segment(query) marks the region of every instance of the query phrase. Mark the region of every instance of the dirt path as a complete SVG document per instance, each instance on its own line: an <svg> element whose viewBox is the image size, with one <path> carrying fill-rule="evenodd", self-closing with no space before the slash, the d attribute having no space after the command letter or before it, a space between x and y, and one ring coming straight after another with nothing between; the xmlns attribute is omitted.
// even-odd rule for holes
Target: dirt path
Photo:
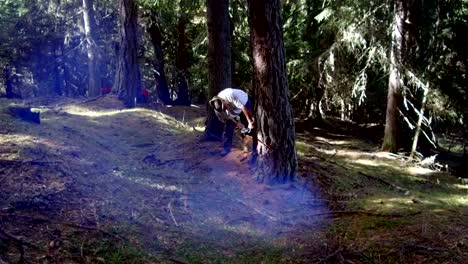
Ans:
<svg viewBox="0 0 468 264"><path fill-rule="evenodd" d="M99 255L91 241L96 238L90 234L104 230L117 233L134 246L152 254L164 262L171 256L184 256L188 258L197 250L200 255L217 253L212 258L234 256L251 249L281 247L292 249L299 245L293 244L299 234L305 234L318 229L323 222L323 218L313 215L326 212L326 208L309 186L292 186L272 187L256 183L252 177L247 162L242 160L242 152L237 150L222 158L218 155L220 143L199 141L201 134L178 118L181 111L186 122L204 113L202 109L177 108L164 110L179 119L156 110L138 109L124 110L117 98L105 97L87 104L67 105L43 112L40 126L9 119L2 128L1 159L31 161L6 164L0 168L0 201L3 229L37 246L39 248L26 250L25 257L34 263L43 255L65 259L70 262L81 262L89 255ZM50 253L50 243L55 238L65 242L60 251ZM21 248L11 244L0 245L7 252L19 253ZM81 230L78 226L93 227L95 231ZM18 257L10 253L11 260ZM3 120L10 118L2 115Z"/></svg>

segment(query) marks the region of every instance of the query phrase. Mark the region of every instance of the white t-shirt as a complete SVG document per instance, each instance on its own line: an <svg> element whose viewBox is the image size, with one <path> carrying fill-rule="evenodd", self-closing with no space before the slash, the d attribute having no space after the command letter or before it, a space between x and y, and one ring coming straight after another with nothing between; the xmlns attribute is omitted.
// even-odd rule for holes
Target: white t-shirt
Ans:
<svg viewBox="0 0 468 264"><path fill-rule="evenodd" d="M245 92L239 89L230 88L226 88L219 93L218 96L219 97L229 102L232 107L231 111L233 112L231 113L227 113L231 116L233 115L231 114L238 115L242 112L243 105L244 107L248 100L248 94Z"/></svg>

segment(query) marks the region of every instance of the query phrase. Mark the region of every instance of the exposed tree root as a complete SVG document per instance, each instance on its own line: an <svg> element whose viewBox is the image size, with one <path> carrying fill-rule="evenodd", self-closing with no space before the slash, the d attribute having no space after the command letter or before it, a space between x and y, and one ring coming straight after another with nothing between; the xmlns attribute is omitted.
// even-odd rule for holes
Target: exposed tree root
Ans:
<svg viewBox="0 0 468 264"><path fill-rule="evenodd" d="M406 194L408 194L410 193L409 190L406 189L395 185L389 182L377 177L366 174L362 172L358 172L359 174L364 176L370 179L375 180L379 182L389 186L397 190Z"/></svg>

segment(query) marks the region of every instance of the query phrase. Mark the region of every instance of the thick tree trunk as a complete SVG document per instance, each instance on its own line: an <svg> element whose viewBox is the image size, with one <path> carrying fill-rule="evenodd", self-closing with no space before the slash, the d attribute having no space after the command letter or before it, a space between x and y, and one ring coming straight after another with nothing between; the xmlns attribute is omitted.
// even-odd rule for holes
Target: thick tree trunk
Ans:
<svg viewBox="0 0 468 264"><path fill-rule="evenodd" d="M98 52L97 48L96 39L93 32L95 26L93 6L93 0L83 0L83 13L84 27L86 39L85 43L86 43L88 59L88 94L90 97L94 97L100 94L101 86L101 80L99 72L98 59Z"/></svg>
<svg viewBox="0 0 468 264"><path fill-rule="evenodd" d="M173 103L170 97L165 71L165 65L163 53L162 48L162 36L159 24L158 19L155 14L150 14L150 24L148 28L148 32L150 35L154 51L154 59L153 63L155 82L156 80L156 86L158 97L164 105Z"/></svg>
<svg viewBox="0 0 468 264"><path fill-rule="evenodd" d="M189 63L189 54L188 45L189 45L186 33L187 20L183 14L179 20L177 28L178 28L178 46L176 60L176 66L177 70L176 79L176 83L178 90L176 102L179 105L190 105L190 101L188 87Z"/></svg>
<svg viewBox="0 0 468 264"><path fill-rule="evenodd" d="M247 0L248 5L251 33L251 44L253 59L253 75L255 95L255 108L258 143L257 148L257 181L271 183L284 183L294 179L297 169L297 159L295 147L295 133L291 107L288 98L288 89L284 47L283 43L280 0Z"/></svg>
<svg viewBox="0 0 468 264"><path fill-rule="evenodd" d="M208 94L210 99L217 94L223 89L231 86L231 36L229 16L229 0L207 0L207 10L208 32L209 41L208 44L208 59L209 79ZM222 136L224 124L217 119L213 109L207 105L207 119L205 131L205 137L208 139L220 139Z"/></svg>
<svg viewBox="0 0 468 264"><path fill-rule="evenodd" d="M137 29L137 7L134 0L119 0L120 24L120 42L116 73L114 85L115 90L118 91L119 97L124 102L127 107L134 107L136 99L137 93L141 88L140 70L139 69L137 54L137 35L136 37Z"/></svg>
<svg viewBox="0 0 468 264"><path fill-rule="evenodd" d="M402 99L402 95L401 91L402 85L401 81L403 52L402 48L403 46L404 25L406 16L403 0L395 0L394 5L394 16L390 59L391 63L390 68L391 69L389 78L387 102L386 117L386 122L382 150L390 152L395 152L398 150L399 118L399 109Z"/></svg>

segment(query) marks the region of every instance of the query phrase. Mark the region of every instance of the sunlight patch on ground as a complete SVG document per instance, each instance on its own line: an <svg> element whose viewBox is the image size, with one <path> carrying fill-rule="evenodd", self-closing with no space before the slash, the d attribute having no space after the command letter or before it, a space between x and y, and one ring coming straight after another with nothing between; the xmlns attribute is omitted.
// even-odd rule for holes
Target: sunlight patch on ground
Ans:
<svg viewBox="0 0 468 264"><path fill-rule="evenodd" d="M172 126L176 126L185 128L187 126L181 122L172 117L161 112L153 111L145 109L142 109L141 113L142 113L147 116L154 118L160 123L161 123Z"/></svg>
<svg viewBox="0 0 468 264"><path fill-rule="evenodd" d="M382 197L378 198L374 197L366 200L365 199L363 207L369 209L377 209L375 210L384 209L394 209L396 210L410 207L414 207L422 205L427 206L436 206L444 208L448 206L468 206L468 193L463 195L447 195L443 197L431 197L430 194L426 195L419 196L393 197L392 198L386 197Z"/></svg>
<svg viewBox="0 0 468 264"><path fill-rule="evenodd" d="M316 136L315 139L319 141L322 141L328 143L332 145L344 145L353 143L352 141L344 140L338 140L328 139L318 136Z"/></svg>
<svg viewBox="0 0 468 264"><path fill-rule="evenodd" d="M313 146L311 146L314 150L323 154L329 155L333 155L337 154L337 150L335 149L325 149Z"/></svg>
<svg viewBox="0 0 468 264"><path fill-rule="evenodd" d="M453 185L453 186L459 189L463 190L467 190L468 192L468 185L456 184Z"/></svg>
<svg viewBox="0 0 468 264"><path fill-rule="evenodd" d="M412 200L410 198L406 197L400 197L398 198L374 198L367 200L367 204L375 206L382 209L397 209L403 205L407 206L413 204Z"/></svg>
<svg viewBox="0 0 468 264"><path fill-rule="evenodd" d="M193 131L193 128L178 120L172 117L161 112L142 108L125 109L117 110L96 110L78 106L70 106L65 108L64 112L73 115L95 118L104 117L110 117L122 114L139 114L137 115L153 118L159 123L187 131ZM199 127L198 130L203 130L205 127ZM181 132L176 130L173 132Z"/></svg>
<svg viewBox="0 0 468 264"><path fill-rule="evenodd" d="M468 206L468 193L464 195L452 195L440 198L439 199L449 205L456 206Z"/></svg>
<svg viewBox="0 0 468 264"><path fill-rule="evenodd" d="M16 144L24 145L28 145L33 143L34 138L28 135L18 134L2 134L4 135L0 135L0 144L12 143L13 142Z"/></svg>
<svg viewBox="0 0 468 264"><path fill-rule="evenodd" d="M374 161L376 160L360 159L356 159L358 160L354 160L353 163L355 163L363 165L375 167L379 166L386 165L386 164L380 162Z"/></svg>
<svg viewBox="0 0 468 264"><path fill-rule="evenodd" d="M68 114L81 116L90 117L98 117L113 116L121 113L130 112L135 112L138 110L136 109L113 110L93 110L85 107L75 106L69 106L64 109L64 112L68 113Z"/></svg>
<svg viewBox="0 0 468 264"><path fill-rule="evenodd" d="M406 171L412 175L416 175L414 176L421 175L429 175L434 173L434 171L430 169L426 168L418 167L409 167L405 169L407 170Z"/></svg>
<svg viewBox="0 0 468 264"><path fill-rule="evenodd" d="M182 192L182 189L176 186L172 185L167 185L159 183L156 183L151 180L146 178L136 177L126 177L123 173L122 171L113 171L113 175L121 179L123 179L131 181L135 183L150 187L155 189L173 192Z"/></svg>

